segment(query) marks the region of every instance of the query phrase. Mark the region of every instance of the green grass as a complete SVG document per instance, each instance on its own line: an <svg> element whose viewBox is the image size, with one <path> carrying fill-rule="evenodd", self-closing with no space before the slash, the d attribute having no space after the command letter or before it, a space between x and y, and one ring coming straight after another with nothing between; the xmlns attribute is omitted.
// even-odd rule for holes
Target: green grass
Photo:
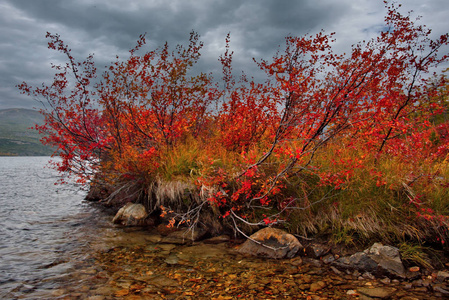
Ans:
<svg viewBox="0 0 449 300"><path fill-rule="evenodd" d="M422 267L427 268L432 268L430 261L429 254L428 256L427 251L431 251L430 248L422 246L422 245L414 243L403 242L399 245L399 249L402 259L411 265L416 264Z"/></svg>

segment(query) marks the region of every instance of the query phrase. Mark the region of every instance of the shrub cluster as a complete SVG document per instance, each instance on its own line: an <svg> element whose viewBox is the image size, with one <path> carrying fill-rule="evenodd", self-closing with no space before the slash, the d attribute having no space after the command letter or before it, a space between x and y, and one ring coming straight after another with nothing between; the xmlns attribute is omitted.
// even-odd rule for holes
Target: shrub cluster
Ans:
<svg viewBox="0 0 449 300"><path fill-rule="evenodd" d="M56 73L52 84L34 88L24 83L19 86L22 92L40 98L45 106L46 124L36 128L46 135L42 142L58 147L57 153L63 160L55 165L64 174L76 176L79 182L104 187L108 190L105 202L143 202L151 212L170 216L172 225L211 226L218 231L230 228L244 235L261 226L281 226L299 235L322 234L337 242L351 243L357 239L412 240L446 243L449 207L448 128L448 86L444 75L429 77L429 72L449 59L438 51L449 43L447 34L432 41L430 31L398 12L396 5L387 5L384 30L374 39L354 45L348 56L332 52L333 34L320 33L310 36L286 37L284 48L270 60L255 61L267 75L267 81L261 83L233 76L230 36L226 37L226 51L218 58L222 65L222 84L218 85L210 73L191 75L203 45L196 33L191 33L188 45L178 45L172 51L168 44L147 52L143 51L146 36L141 36L128 59L115 61L102 76L102 80L94 85L96 71L92 56L78 63L58 34L47 34L50 48L66 54L69 63L63 66L54 66Z"/></svg>

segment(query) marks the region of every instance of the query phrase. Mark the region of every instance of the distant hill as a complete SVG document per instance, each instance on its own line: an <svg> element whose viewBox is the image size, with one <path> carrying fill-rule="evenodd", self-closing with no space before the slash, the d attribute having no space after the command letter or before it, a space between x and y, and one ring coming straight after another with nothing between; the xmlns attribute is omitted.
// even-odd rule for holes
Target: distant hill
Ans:
<svg viewBox="0 0 449 300"><path fill-rule="evenodd" d="M42 145L39 140L40 136L36 130L30 128L37 124L44 124L44 117L38 112L34 110L18 108L12 108L10 109L4 109L0 110L0 155L36 156L52 155L53 151L50 147Z"/></svg>

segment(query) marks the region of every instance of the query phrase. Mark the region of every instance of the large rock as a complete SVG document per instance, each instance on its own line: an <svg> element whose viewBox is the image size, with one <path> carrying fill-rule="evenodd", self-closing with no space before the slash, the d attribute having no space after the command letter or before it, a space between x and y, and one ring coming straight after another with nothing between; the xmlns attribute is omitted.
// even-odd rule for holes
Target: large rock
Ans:
<svg viewBox="0 0 449 300"><path fill-rule="evenodd" d="M113 220L113 223L117 224L121 224L127 226L143 226L148 225L147 220L148 214L145 208L142 204L135 204L129 202L119 210Z"/></svg>
<svg viewBox="0 0 449 300"><path fill-rule="evenodd" d="M400 256L399 249L391 246L385 246L379 243L375 243L370 249L364 251L377 263L379 268L384 270L394 275L397 275L401 277L405 277L405 270Z"/></svg>
<svg viewBox="0 0 449 300"><path fill-rule="evenodd" d="M397 248L389 246L385 246L379 243L375 243L372 247L362 252L355 253L349 257L342 257L331 264L341 268L354 269L364 272L368 272L378 276L382 276L385 275L391 277L396 277L405 278L405 269L401 260L399 251Z"/></svg>
<svg viewBox="0 0 449 300"><path fill-rule="evenodd" d="M250 238L242 244L238 251L241 253L256 256L260 256L274 258L291 258L295 256L298 251L302 246L298 240L294 236L279 229L271 228L269 227L262 229L250 236Z"/></svg>

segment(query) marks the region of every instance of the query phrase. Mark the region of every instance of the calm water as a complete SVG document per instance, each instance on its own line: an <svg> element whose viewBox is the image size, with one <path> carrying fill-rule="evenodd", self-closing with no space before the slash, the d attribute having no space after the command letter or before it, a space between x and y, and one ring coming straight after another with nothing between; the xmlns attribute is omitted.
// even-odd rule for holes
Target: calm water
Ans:
<svg viewBox="0 0 449 300"><path fill-rule="evenodd" d="M52 289L56 278L68 273L84 258L83 250L98 233L100 222L106 217L102 213L83 201L85 194L79 187L67 185L54 185L58 178L57 172L47 166L50 157L0 157L0 298L7 299L18 297L23 298L25 295Z"/></svg>

